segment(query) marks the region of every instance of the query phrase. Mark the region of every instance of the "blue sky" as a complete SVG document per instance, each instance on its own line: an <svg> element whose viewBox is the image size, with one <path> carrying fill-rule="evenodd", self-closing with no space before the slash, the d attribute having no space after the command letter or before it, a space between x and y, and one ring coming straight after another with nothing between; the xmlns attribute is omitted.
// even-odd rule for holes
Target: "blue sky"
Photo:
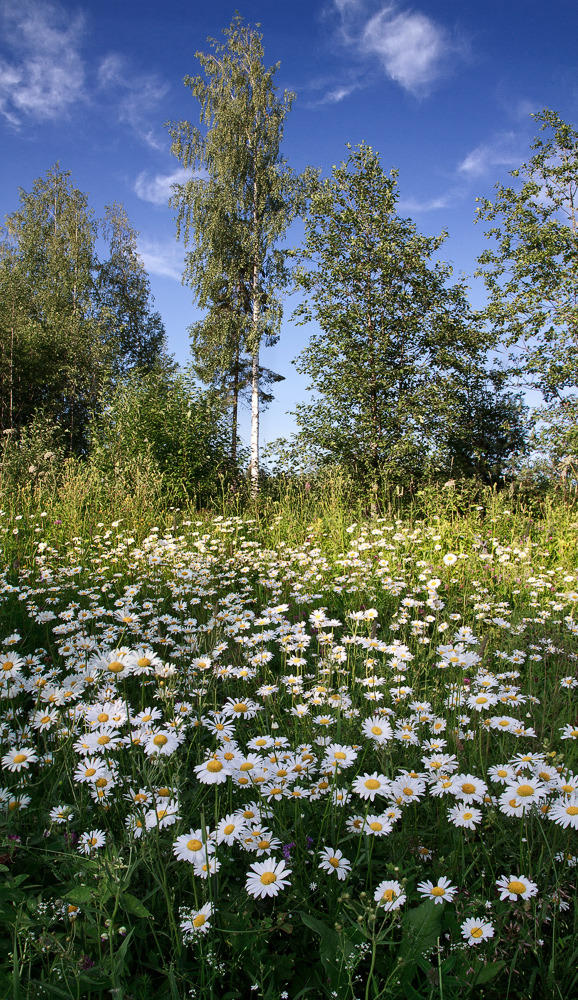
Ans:
<svg viewBox="0 0 578 1000"><path fill-rule="evenodd" d="M311 163L327 173L348 155L344 144L366 141L381 153L383 167L399 169L400 208L426 234L450 231L441 256L454 264L456 276L471 276L485 242L481 227L474 225L475 197L491 194L493 185L526 159L537 127L528 115L549 106L574 125L578 119L577 5L573 0L486 0L468 4L457 0L418 0L417 4L376 0L238 0L238 6L221 0L163 0L100 0L95 2L0 0L0 218L17 207L19 186L26 190L58 159L89 198L97 216L110 201L121 201L140 234L139 245L168 335L170 349L182 364L188 357L187 326L199 316L190 290L180 285L183 249L175 240L173 216L167 205L171 182L179 179L179 165L171 156L164 121L186 119L198 125L198 105L181 80L200 71L194 52L208 49L207 36L221 39L236 9L251 24L261 23L267 65L281 61L276 86L296 91L297 98L286 124L283 155L296 171ZM286 414L305 394L306 381L290 364L308 338L308 329L294 325L288 300L279 344L265 353L264 363L287 377L277 388L277 399L263 417L263 439L270 440L291 430L292 422ZM472 280L472 302L481 305L483 289Z"/></svg>

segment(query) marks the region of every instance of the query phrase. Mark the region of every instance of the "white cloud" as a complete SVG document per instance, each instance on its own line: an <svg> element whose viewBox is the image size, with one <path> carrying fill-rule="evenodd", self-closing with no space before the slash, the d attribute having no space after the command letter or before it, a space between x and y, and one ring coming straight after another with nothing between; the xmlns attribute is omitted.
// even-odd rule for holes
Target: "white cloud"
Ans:
<svg viewBox="0 0 578 1000"><path fill-rule="evenodd" d="M138 249L146 270L150 274L174 280L180 282L184 267L184 253L182 248L175 240L165 241L156 241L140 237L138 243Z"/></svg>
<svg viewBox="0 0 578 1000"><path fill-rule="evenodd" d="M378 56L388 77L416 96L427 93L436 80L446 72L448 60L454 49L445 30L423 13L398 11L396 7L389 5L369 19L361 34L360 45L362 51Z"/></svg>
<svg viewBox="0 0 578 1000"><path fill-rule="evenodd" d="M102 60L98 69L98 82L102 90L109 93L114 99L116 112L119 121L129 126L141 140L155 150L166 150L167 142L162 142L151 126L151 119L158 106L169 91L169 85L156 74L144 74L134 71L127 60L123 56L116 53L111 53Z"/></svg>
<svg viewBox="0 0 578 1000"><path fill-rule="evenodd" d="M2 3L0 14L0 114L16 127L25 119L42 120L56 119L66 113L73 104L84 99L85 70L80 48L84 30L84 17L79 13L73 16L59 5L29 0L17 3L12 0Z"/></svg>
<svg viewBox="0 0 578 1000"><path fill-rule="evenodd" d="M419 213L434 211L442 209L446 209L452 205L456 199L454 195L450 194L447 194L430 199L422 200L414 198L401 198L398 202L398 207L401 211L418 214Z"/></svg>
<svg viewBox="0 0 578 1000"><path fill-rule="evenodd" d="M134 185L134 190L139 198L156 205L167 205L172 192L172 184L182 184L192 176L190 171L183 168L180 168L169 174L158 174L151 177L144 171L139 174Z"/></svg>
<svg viewBox="0 0 578 1000"><path fill-rule="evenodd" d="M339 103L347 97L353 92L359 89L363 85L360 83L354 83L347 85L339 85L330 89L321 97L313 101L309 102L309 107L315 107L328 104L334 104Z"/></svg>
<svg viewBox="0 0 578 1000"><path fill-rule="evenodd" d="M519 139L514 132L501 133L490 140L479 145L468 153L458 166L458 171L470 177L480 177L495 167L516 167L520 162L523 156L518 148L519 144Z"/></svg>

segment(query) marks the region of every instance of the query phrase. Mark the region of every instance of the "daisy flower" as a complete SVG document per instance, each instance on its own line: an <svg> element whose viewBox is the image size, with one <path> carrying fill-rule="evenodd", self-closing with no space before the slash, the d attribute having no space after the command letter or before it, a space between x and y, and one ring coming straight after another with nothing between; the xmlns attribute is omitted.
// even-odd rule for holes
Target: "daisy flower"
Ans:
<svg viewBox="0 0 578 1000"><path fill-rule="evenodd" d="M199 877L203 879L208 879L210 875L216 874L219 870L221 866L221 862L216 857L207 854L199 856L193 863L193 869L195 876Z"/></svg>
<svg viewBox="0 0 578 1000"><path fill-rule="evenodd" d="M144 751L147 756L164 755L170 755L175 751L181 742L177 734L171 730L159 730L151 732L144 745Z"/></svg>
<svg viewBox="0 0 578 1000"><path fill-rule="evenodd" d="M209 902L198 910L192 910L181 913L180 927L183 935L183 939L186 943L197 935L206 933L210 928L210 918L213 914L214 910L213 904Z"/></svg>
<svg viewBox="0 0 578 1000"><path fill-rule="evenodd" d="M432 899L435 904L446 902L451 902L458 890L456 886L452 886L450 880L442 875L436 884L428 880L418 883L417 889L420 894L426 898Z"/></svg>
<svg viewBox="0 0 578 1000"><path fill-rule="evenodd" d="M376 795L387 795L391 786L391 782L384 775L377 772L370 773L366 773L357 777L353 783L351 790L364 799L374 801Z"/></svg>
<svg viewBox="0 0 578 1000"><path fill-rule="evenodd" d="M340 849L335 849L328 847L324 847L320 853L320 862L318 867L329 874L336 873L338 880L344 880L351 870L351 863L348 859L344 857Z"/></svg>
<svg viewBox="0 0 578 1000"><path fill-rule="evenodd" d="M284 860L277 861L273 858L269 858L265 861L251 865L246 880L245 887L247 892L254 898L274 897L286 886L290 884L291 870L287 869Z"/></svg>
<svg viewBox="0 0 578 1000"><path fill-rule="evenodd" d="M218 784L226 782L231 773L230 769L222 761L215 757L212 757L194 768L195 773L200 782L204 784Z"/></svg>
<svg viewBox="0 0 578 1000"><path fill-rule="evenodd" d="M161 829L174 824L180 818L178 811L179 807L177 801L173 799L169 799L165 802L159 802L156 807L148 811L145 815L145 822L147 830L157 827Z"/></svg>
<svg viewBox="0 0 578 1000"><path fill-rule="evenodd" d="M477 918L469 918L461 924L461 932L467 944L472 946L490 938L494 936L494 928L491 923L482 921Z"/></svg>
<svg viewBox="0 0 578 1000"><path fill-rule="evenodd" d="M104 831L96 829L81 834L78 843L78 850L82 853L89 855L94 851L104 846L106 840L106 836Z"/></svg>
<svg viewBox="0 0 578 1000"><path fill-rule="evenodd" d="M244 818L237 813L233 814L229 814L222 818L216 829L216 844L225 843L230 847L242 836L246 829L246 822Z"/></svg>
<svg viewBox="0 0 578 1000"><path fill-rule="evenodd" d="M473 775L468 774L453 775L453 782L451 791L457 798L461 799L465 802L483 802L487 790L487 786L485 782Z"/></svg>
<svg viewBox="0 0 578 1000"><path fill-rule="evenodd" d="M74 818L74 813L72 807L68 805L60 805L51 809L49 815L51 822L61 824L69 822Z"/></svg>
<svg viewBox="0 0 578 1000"><path fill-rule="evenodd" d="M500 899L503 900L507 899L514 902L519 899L527 899L537 894L538 888L536 884L524 876L517 875L511 875L507 877L502 875L496 882L496 886L500 892Z"/></svg>
<svg viewBox="0 0 578 1000"><path fill-rule="evenodd" d="M388 742L393 737L393 732L391 724L380 716L373 716L366 719L362 725L362 734L379 745Z"/></svg>
<svg viewBox="0 0 578 1000"><path fill-rule="evenodd" d="M28 746L15 747L2 757L1 762L3 767L13 772L27 769L33 763L39 759L33 748Z"/></svg>
<svg viewBox="0 0 578 1000"><path fill-rule="evenodd" d="M455 826L473 830L480 822L482 818L482 811L469 805L456 805L448 811L448 818Z"/></svg>
<svg viewBox="0 0 578 1000"><path fill-rule="evenodd" d="M173 848L173 854L179 860L187 861L191 863L198 859L201 854L212 848L207 844L205 839L206 835L200 828L195 830L191 830L186 834L179 836L174 843Z"/></svg>
<svg viewBox="0 0 578 1000"><path fill-rule="evenodd" d="M384 814L380 815L367 815L363 830L367 835L379 837L384 836L390 833L392 829L392 824L387 815Z"/></svg>
<svg viewBox="0 0 578 1000"><path fill-rule="evenodd" d="M406 900L406 896L399 882L394 880L384 880L376 888L374 895L374 899L385 911L391 911L399 909Z"/></svg>
<svg viewBox="0 0 578 1000"><path fill-rule="evenodd" d="M575 793L556 800L552 803L547 817L557 824L565 828L570 826L574 829L578 829L578 795Z"/></svg>

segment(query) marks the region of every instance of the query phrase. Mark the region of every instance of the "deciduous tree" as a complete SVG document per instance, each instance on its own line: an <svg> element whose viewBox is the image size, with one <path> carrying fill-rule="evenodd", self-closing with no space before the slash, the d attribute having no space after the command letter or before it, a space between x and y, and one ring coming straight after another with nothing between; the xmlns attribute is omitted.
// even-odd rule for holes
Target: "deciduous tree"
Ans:
<svg viewBox="0 0 578 1000"><path fill-rule="evenodd" d="M194 171L188 181L176 185L171 203L176 210L177 234L188 248L183 280L193 288L200 307L214 309L220 295L234 315L225 322L206 325L207 341L222 357L225 364L247 351L251 358L251 487L253 495L257 494L259 470L259 414L260 348L263 340L271 345L277 339L282 311L277 293L285 278L284 259L275 246L293 217L296 205L292 178L280 151L285 119L295 96L286 91L279 99L273 82L279 63L266 69L261 35L236 16L225 33L224 45L210 39L211 53L197 53L204 75L185 77L185 83L200 104L203 132L186 121L168 123L173 153L184 167Z"/></svg>

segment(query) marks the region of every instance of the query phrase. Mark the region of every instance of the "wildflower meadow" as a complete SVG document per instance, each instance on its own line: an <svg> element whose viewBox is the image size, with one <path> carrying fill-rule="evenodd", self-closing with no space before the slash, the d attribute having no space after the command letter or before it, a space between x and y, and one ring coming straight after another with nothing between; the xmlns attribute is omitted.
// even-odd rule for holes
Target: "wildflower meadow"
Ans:
<svg viewBox="0 0 578 1000"><path fill-rule="evenodd" d="M0 517L2 545L0 667L0 816L0 997L56 998L330 1000L571 997L578 991L575 901L578 827L577 692L578 629L577 512L561 502L528 510L489 491L483 503L400 513L267 503L246 513L202 513L171 509L138 517L68 517L55 503L6 505Z"/></svg>

